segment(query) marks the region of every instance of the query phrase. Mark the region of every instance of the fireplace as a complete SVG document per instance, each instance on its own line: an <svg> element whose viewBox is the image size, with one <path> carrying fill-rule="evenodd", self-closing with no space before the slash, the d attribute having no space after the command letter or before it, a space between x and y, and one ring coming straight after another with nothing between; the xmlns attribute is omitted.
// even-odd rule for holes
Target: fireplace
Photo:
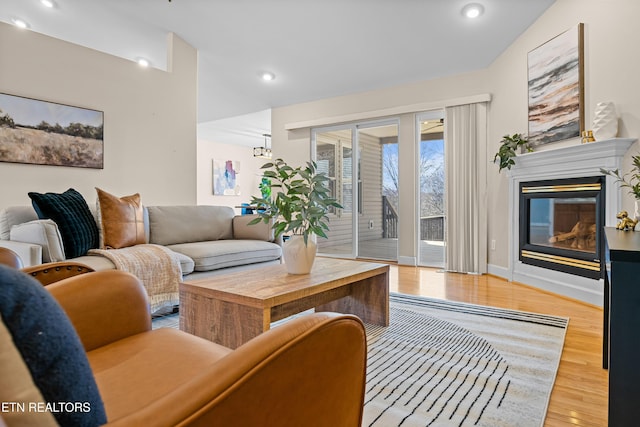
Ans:
<svg viewBox="0 0 640 427"><path fill-rule="evenodd" d="M602 265L603 243L602 230L604 225L605 205L605 176L593 176L589 177L520 182L519 205L520 210L519 239L519 259L523 263L593 279L601 279L603 272Z"/></svg>
<svg viewBox="0 0 640 427"><path fill-rule="evenodd" d="M591 247L593 239L585 235L586 245L568 240L549 242L550 238L563 233L570 233L573 226L561 224L560 217L573 215L574 226L580 219L587 220L595 214L597 223L607 227L616 226L616 214L625 207L627 211L633 206L623 206L623 192L613 176L601 177L601 168L623 170L623 158L636 139L614 138L593 143L565 145L518 155L515 164L509 172L508 241L509 264L507 269L489 265L489 272L511 280L596 305L603 305L604 279L597 264L602 264L603 237L597 234L599 229L596 224L595 248ZM574 198L573 191L552 193L541 192L544 188L527 190L527 196L521 200L521 183L528 187L552 187L557 184L580 184L574 190L585 187L594 192L600 182L601 193L582 193ZM546 218L534 213L533 237L530 231L523 236L521 230L531 219L531 213L524 214L523 210L531 199L552 199L547 201L534 200L534 209L538 203L549 209L558 210L558 215L548 213ZM594 196L596 200L596 208L592 210ZM587 206L594 214L586 214ZM540 234L545 226L547 234ZM503 230L494 230L495 236ZM588 177L591 181L580 181Z"/></svg>

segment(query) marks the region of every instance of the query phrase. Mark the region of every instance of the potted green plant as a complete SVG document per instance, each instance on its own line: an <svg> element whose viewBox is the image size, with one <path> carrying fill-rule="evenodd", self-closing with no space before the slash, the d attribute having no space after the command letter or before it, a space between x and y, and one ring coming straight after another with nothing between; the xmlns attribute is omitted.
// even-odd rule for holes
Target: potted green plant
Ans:
<svg viewBox="0 0 640 427"><path fill-rule="evenodd" d="M632 156L632 162L633 166L631 171L623 175L620 173L619 169L609 170L601 168L600 171L602 174L614 177L616 181L621 187L629 189L629 194L633 194L635 201L635 209L634 218L638 219L640 216L640 155Z"/></svg>
<svg viewBox="0 0 640 427"><path fill-rule="evenodd" d="M291 167L281 158L263 165L263 177L267 179L268 185L272 191L268 197L252 197L251 204L258 208L257 217L248 224L271 223L276 239L284 234L290 236L283 244L283 255L287 271L293 274L308 274L314 262L317 247L314 236L327 237L329 219L327 213L331 207L343 208L336 200L330 196L329 178L324 172L318 172L316 162L307 162L305 167Z"/></svg>
<svg viewBox="0 0 640 427"><path fill-rule="evenodd" d="M515 163L516 151L519 147L523 147L528 152L532 152L533 149L529 143L527 138L523 136L524 135L519 133L517 134L503 136L499 150L494 157L494 163L498 162L499 166L499 172L506 168L510 170Z"/></svg>

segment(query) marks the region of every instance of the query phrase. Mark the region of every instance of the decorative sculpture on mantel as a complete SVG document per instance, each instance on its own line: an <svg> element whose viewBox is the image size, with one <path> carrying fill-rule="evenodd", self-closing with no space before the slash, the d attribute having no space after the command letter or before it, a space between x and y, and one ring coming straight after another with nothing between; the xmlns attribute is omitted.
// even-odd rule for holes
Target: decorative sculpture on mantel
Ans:
<svg viewBox="0 0 640 427"><path fill-rule="evenodd" d="M635 219L629 218L627 211L624 210L619 212L616 216L620 221L618 223L616 227L619 230L627 231L628 230L634 231L635 227L638 222L639 221Z"/></svg>

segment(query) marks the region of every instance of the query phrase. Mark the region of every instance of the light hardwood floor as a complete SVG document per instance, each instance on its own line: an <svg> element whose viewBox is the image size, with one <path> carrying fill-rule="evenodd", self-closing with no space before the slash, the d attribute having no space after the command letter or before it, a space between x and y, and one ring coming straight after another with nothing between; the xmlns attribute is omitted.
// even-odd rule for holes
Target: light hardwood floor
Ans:
<svg viewBox="0 0 640 427"><path fill-rule="evenodd" d="M488 275L479 276L451 273L441 273L435 269L399 266L391 265L390 291L426 296L483 305L556 315L570 318L569 325L557 377L551 396L545 426L607 426L608 372L602 368L602 334L603 310L598 307Z"/></svg>

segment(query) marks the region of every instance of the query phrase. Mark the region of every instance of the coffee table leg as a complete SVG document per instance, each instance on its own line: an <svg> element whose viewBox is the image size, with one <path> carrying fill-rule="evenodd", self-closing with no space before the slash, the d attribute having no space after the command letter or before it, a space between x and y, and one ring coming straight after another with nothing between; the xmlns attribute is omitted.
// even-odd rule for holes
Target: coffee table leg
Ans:
<svg viewBox="0 0 640 427"><path fill-rule="evenodd" d="M364 323L375 324L385 326L389 326L389 281L388 272L375 276L350 284L350 292L349 296L316 307L316 311L331 311L341 313L356 314Z"/></svg>
<svg viewBox="0 0 640 427"><path fill-rule="evenodd" d="M180 328L184 331L233 349L236 348L270 328L270 311L236 304L204 297L199 295L189 297L184 292L181 296L180 319Z"/></svg>

